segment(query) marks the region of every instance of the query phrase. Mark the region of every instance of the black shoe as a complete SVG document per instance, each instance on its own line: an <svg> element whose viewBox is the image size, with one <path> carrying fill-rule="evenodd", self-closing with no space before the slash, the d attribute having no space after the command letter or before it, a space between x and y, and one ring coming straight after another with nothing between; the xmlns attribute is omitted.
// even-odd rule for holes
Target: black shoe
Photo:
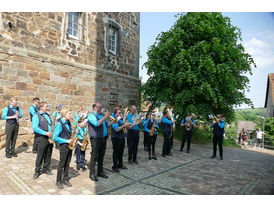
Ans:
<svg viewBox="0 0 274 206"><path fill-rule="evenodd" d="M87 168L86 167L82 167L82 172L88 171L87 170Z"/></svg>
<svg viewBox="0 0 274 206"><path fill-rule="evenodd" d="M212 155L211 158L216 158L216 156L214 155Z"/></svg>
<svg viewBox="0 0 274 206"><path fill-rule="evenodd" d="M162 157L166 157L166 155L162 154Z"/></svg>
<svg viewBox="0 0 274 206"><path fill-rule="evenodd" d="M67 180L64 180L63 183L65 185L68 187L72 187L71 183Z"/></svg>
<svg viewBox="0 0 274 206"><path fill-rule="evenodd" d="M125 170L129 169L127 167L123 166L121 167L117 167Z"/></svg>
<svg viewBox="0 0 274 206"><path fill-rule="evenodd" d="M32 151L33 154L37 154L37 151Z"/></svg>
<svg viewBox="0 0 274 206"><path fill-rule="evenodd" d="M101 177L107 179L109 177L103 173L100 174L96 176Z"/></svg>
<svg viewBox="0 0 274 206"><path fill-rule="evenodd" d="M13 151L11 151L10 155L13 157L17 157L17 154Z"/></svg>
<svg viewBox="0 0 274 206"><path fill-rule="evenodd" d="M112 166L112 170L117 173L119 173L120 172L118 168L113 168Z"/></svg>
<svg viewBox="0 0 274 206"><path fill-rule="evenodd" d="M188 151L187 149L187 153L190 153L189 149Z"/></svg>
<svg viewBox="0 0 274 206"><path fill-rule="evenodd" d="M172 153L170 153L166 155L170 156L174 156L173 155Z"/></svg>
<svg viewBox="0 0 274 206"><path fill-rule="evenodd" d="M132 165L134 163L130 160L128 160L128 164Z"/></svg>
<svg viewBox="0 0 274 206"><path fill-rule="evenodd" d="M76 166L77 171L79 171L81 167L80 166Z"/></svg>
<svg viewBox="0 0 274 206"><path fill-rule="evenodd" d="M152 157L147 158L150 160L152 160Z"/></svg>
<svg viewBox="0 0 274 206"><path fill-rule="evenodd" d="M58 189L63 189L63 184L59 181L60 182L56 182L56 185Z"/></svg>
<svg viewBox="0 0 274 206"><path fill-rule="evenodd" d="M153 155L152 159L156 160L158 159L154 156Z"/></svg>
<svg viewBox="0 0 274 206"><path fill-rule="evenodd" d="M220 159L223 160L223 157L221 155Z"/></svg>
<svg viewBox="0 0 274 206"><path fill-rule="evenodd" d="M40 175L39 172L35 172L33 176L33 179L37 179Z"/></svg>
<svg viewBox="0 0 274 206"><path fill-rule="evenodd" d="M11 158L11 154L8 152L6 152L6 158Z"/></svg>
<svg viewBox="0 0 274 206"><path fill-rule="evenodd" d="M53 173L49 170L47 170L42 173L46 173L48 175L53 175Z"/></svg>
<svg viewBox="0 0 274 206"><path fill-rule="evenodd" d="M179 149L180 152L184 152L183 151L182 147L181 149Z"/></svg>
<svg viewBox="0 0 274 206"><path fill-rule="evenodd" d="M97 177L93 175L90 175L89 178L93 181L98 181Z"/></svg>
<svg viewBox="0 0 274 206"><path fill-rule="evenodd" d="M136 164L138 164L140 163L136 160L132 161Z"/></svg>

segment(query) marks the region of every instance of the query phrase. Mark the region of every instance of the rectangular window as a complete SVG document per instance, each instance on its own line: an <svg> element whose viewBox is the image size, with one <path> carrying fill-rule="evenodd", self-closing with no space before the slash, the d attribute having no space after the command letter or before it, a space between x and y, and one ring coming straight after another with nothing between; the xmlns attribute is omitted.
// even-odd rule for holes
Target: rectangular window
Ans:
<svg viewBox="0 0 274 206"><path fill-rule="evenodd" d="M118 102L118 93L114 92L110 92L110 104L114 104Z"/></svg>
<svg viewBox="0 0 274 206"><path fill-rule="evenodd" d="M109 28L108 41L108 50L114 53L115 55L116 53L117 37L117 30L115 28L111 27Z"/></svg>
<svg viewBox="0 0 274 206"><path fill-rule="evenodd" d="M79 12L69 12L68 15L68 33L70 37L75 38L79 40L80 38L80 34L82 26L81 25L81 13Z"/></svg>

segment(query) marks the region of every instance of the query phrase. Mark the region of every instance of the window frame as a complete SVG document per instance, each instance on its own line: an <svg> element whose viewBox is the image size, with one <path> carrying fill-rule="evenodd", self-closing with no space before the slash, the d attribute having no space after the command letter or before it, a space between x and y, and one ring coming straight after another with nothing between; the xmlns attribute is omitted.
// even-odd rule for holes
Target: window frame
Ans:
<svg viewBox="0 0 274 206"><path fill-rule="evenodd" d="M82 18L82 12L68 12L68 18L67 27L67 31L68 37L69 37L76 40L80 40L81 38L83 26L82 23L83 23ZM74 19L75 13L80 15L76 18L78 18L78 22L75 22ZM74 25L78 25L78 30L76 30L73 26L71 27L69 26L70 22L72 23L70 24ZM73 35L74 30L75 31L77 31L78 36ZM72 17L71 21L70 20L70 14L72 14ZM69 33L70 29L72 32L72 34Z"/></svg>

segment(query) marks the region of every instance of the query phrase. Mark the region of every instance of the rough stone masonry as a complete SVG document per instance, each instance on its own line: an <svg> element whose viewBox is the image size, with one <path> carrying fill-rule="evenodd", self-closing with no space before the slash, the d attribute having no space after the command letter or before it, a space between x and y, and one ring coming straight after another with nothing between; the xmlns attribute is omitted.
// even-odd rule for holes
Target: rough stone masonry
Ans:
<svg viewBox="0 0 274 206"><path fill-rule="evenodd" d="M9 99L14 96L18 98L19 105L22 110L23 116L20 125L17 147L25 143L32 145L33 135L28 109L32 103L32 98L38 97L43 101L48 101L52 109L59 103L76 111L80 104L90 111L92 104L96 101L102 102L103 106L109 109L113 108L115 103L119 101L123 105L140 105L140 95L139 90L141 83L139 79L139 47L140 13L92 12L67 13L23 12L15 13L1 12L0 17L0 110L8 105ZM0 149L4 147L5 141L5 121L0 120Z"/></svg>

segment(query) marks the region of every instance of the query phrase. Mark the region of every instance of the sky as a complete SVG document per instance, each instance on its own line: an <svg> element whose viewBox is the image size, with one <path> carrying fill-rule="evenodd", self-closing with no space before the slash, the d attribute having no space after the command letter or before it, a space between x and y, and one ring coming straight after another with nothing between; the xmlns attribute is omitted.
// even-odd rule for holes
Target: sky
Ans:
<svg viewBox="0 0 274 206"><path fill-rule="evenodd" d="M274 13L260 12L223 12L223 15L229 17L231 20L231 24L240 28L242 35L242 44L244 45L246 52L252 56L256 64L257 68L252 68L253 75L248 75L250 82L250 91L246 92L246 96L251 99L255 107L264 107L266 93L267 77L268 73L274 73ZM155 42L157 35L164 31L168 31L175 22L176 20L176 13L166 12L141 12L140 27L140 74L143 83L148 79L147 70L143 66L147 59L146 53L149 47ZM248 105L241 105L241 108L248 108Z"/></svg>

